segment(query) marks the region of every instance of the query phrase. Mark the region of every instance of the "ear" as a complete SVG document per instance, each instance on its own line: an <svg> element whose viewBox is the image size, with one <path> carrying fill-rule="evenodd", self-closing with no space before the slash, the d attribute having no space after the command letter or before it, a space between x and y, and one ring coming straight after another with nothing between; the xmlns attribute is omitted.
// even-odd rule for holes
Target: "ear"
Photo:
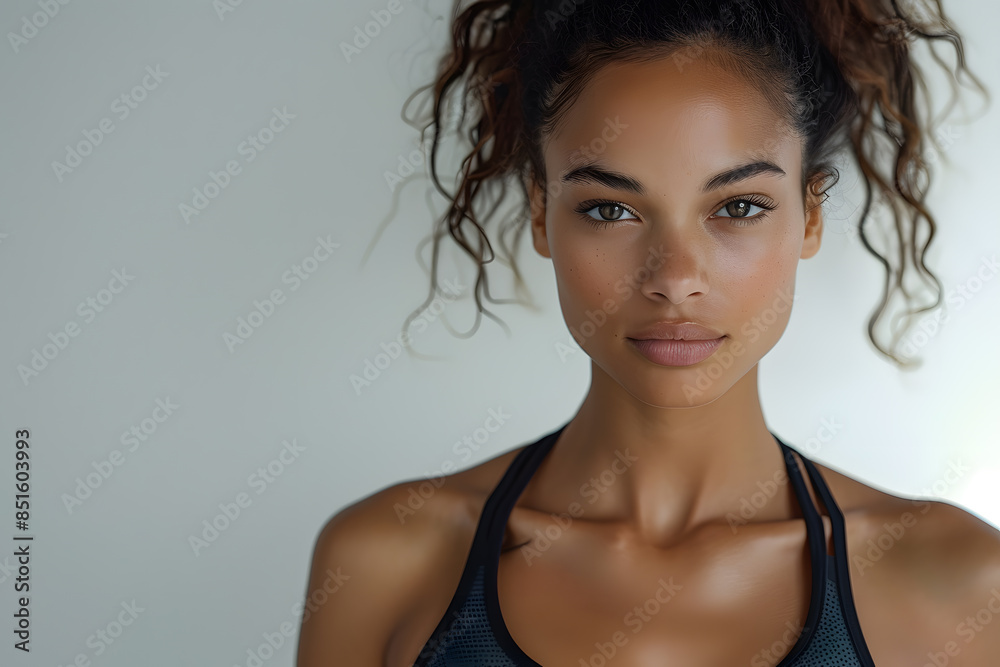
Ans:
<svg viewBox="0 0 1000 667"><path fill-rule="evenodd" d="M551 254L549 248L545 223L546 217L545 192L535 181L534 176L530 176L526 182L526 187L529 194L530 220L533 244L537 252L544 257L551 258Z"/></svg>
<svg viewBox="0 0 1000 667"><path fill-rule="evenodd" d="M800 258L807 259L815 255L820 250L823 229L822 204L826 197L822 194L815 194L814 190L824 182L825 178L820 177L811 182L807 188L804 239Z"/></svg>

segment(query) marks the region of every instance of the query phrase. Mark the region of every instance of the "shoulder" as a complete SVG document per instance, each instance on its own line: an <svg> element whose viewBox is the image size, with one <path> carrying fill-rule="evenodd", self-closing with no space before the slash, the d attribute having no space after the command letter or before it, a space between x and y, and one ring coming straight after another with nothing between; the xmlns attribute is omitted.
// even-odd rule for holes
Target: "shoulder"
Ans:
<svg viewBox="0 0 1000 667"><path fill-rule="evenodd" d="M493 458L468 469L437 478L415 478L395 483L343 507L322 526L314 545L299 641L299 666L341 663L345 657L345 643L358 645L348 653L355 664L381 664L382 656L396 626L441 576L453 576L456 583L473 538L484 501L517 450ZM336 581L337 587L330 586L331 578Z"/></svg>
<svg viewBox="0 0 1000 667"><path fill-rule="evenodd" d="M420 477L408 479L383 488L342 508L324 524L317 537L316 550L319 555L333 554L362 563L371 563L371 558L398 564L394 554L385 555L388 548L407 547L407 552L417 558L426 551L434 551L454 532L476 527L483 502L520 448L496 456L469 468L434 478ZM440 531L450 527L452 531Z"/></svg>
<svg viewBox="0 0 1000 667"><path fill-rule="evenodd" d="M386 547L408 546L420 552L422 548L431 548L449 535L433 528L449 527L459 530L475 526L482 503L517 450L497 456L467 469L433 478L423 477L412 478L390 485L343 508L324 525L317 539L317 547L339 545L340 551L349 550L356 556L367 556L369 551L383 551Z"/></svg>
<svg viewBox="0 0 1000 667"><path fill-rule="evenodd" d="M913 514L915 523L907 530L911 538L900 542L900 552L888 562L899 571L899 582L911 587L912 612L928 631L925 636L935 638L930 648L952 656L963 655L959 664L974 667L993 665L1000 654L1000 531L965 509L944 501L923 501L924 507Z"/></svg>
<svg viewBox="0 0 1000 667"><path fill-rule="evenodd" d="M961 664L975 667L992 663L1000 652L1000 530L970 511L948 501L925 498L908 498L884 492L826 467L819 466L845 516L852 583L854 588L867 589L877 597L895 602L886 606L886 611L900 617L934 651L946 651L945 655L963 655Z"/></svg>
<svg viewBox="0 0 1000 667"><path fill-rule="evenodd" d="M882 535L880 551L887 557L893 552L899 553L897 565L928 576L932 570L942 576L951 577L950 582L958 586L982 577L992 583L1000 583L1000 530L969 510L949 501L924 497L908 497L886 492L814 461L829 485L849 527L853 527L858 537L865 535L873 539L874 547L880 546L878 537Z"/></svg>

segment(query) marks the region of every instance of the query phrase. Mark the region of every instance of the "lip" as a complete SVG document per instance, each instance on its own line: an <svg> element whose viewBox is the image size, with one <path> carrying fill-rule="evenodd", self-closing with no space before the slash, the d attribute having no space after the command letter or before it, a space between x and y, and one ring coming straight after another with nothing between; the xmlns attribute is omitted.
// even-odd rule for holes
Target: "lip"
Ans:
<svg viewBox="0 0 1000 667"><path fill-rule="evenodd" d="M703 361L713 355L721 345L725 336L714 339L682 340L648 339L644 340L627 339L630 345L651 362L664 366L689 366Z"/></svg>
<svg viewBox="0 0 1000 667"><path fill-rule="evenodd" d="M704 341L713 340L723 337L725 333L698 323L690 321L674 320L668 321L664 320L654 323L627 337L633 340L667 340Z"/></svg>
<svg viewBox="0 0 1000 667"><path fill-rule="evenodd" d="M661 366L689 366L703 361L714 354L721 345L725 336L722 332L694 322L677 320L656 322L627 338L629 344L648 360Z"/></svg>

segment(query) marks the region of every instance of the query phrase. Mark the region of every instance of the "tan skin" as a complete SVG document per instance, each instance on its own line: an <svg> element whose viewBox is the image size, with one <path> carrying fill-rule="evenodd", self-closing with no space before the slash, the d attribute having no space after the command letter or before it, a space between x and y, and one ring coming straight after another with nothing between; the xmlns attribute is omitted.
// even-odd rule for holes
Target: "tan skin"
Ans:
<svg viewBox="0 0 1000 667"><path fill-rule="evenodd" d="M592 360L592 382L585 400L519 498L509 518L498 574L500 607L514 641L543 667L578 667L618 630L629 638L608 664L624 666L777 664L791 648L809 607L811 574L806 529L792 486L786 483L744 526L726 520L785 464L763 418L758 392L757 363L781 337L791 312L774 308L776 294L793 289L797 263L818 253L823 226L819 197L801 192L801 142L749 83L702 58L678 68L672 60L609 65L595 75L544 146L548 198L532 184L532 231L535 250L553 262L564 319L579 328L587 313L604 309L608 320L580 343ZM401 521L395 510L418 480L396 484L347 507L325 526L315 548L308 590L321 588L326 572L338 570L350 578L301 625L297 667L404 667L411 665L444 614L457 587L484 502L519 449L450 475L417 512ZM817 464L845 516L852 592L864 636L877 667L918 667L929 662L928 653L946 657L950 666L992 667L1000 654L1000 618L960 634L958 625L989 605L993 587L1000 591L1000 533L964 510L943 502L916 502L888 494ZM691 367L666 367L649 362L623 340L645 325L661 319L694 320L728 335L714 356ZM617 117L621 130L596 157L602 166L641 182L644 194L593 182L554 183L583 159L573 151L596 137ZM682 586L637 633L622 622L628 612L655 595L661 577ZM582 501L580 485L604 471L625 447L637 460L591 503ZM786 175L765 172L706 192L701 187L712 175L756 159L773 161ZM576 501L586 509L539 557L525 556L536 535ZM870 545L907 512L916 520L882 557L863 568ZM661 246L663 259L628 298L613 288ZM691 393L699 370L717 362L726 350L733 361L699 393ZM737 226L763 209L739 204L754 195L775 208L751 226ZM743 326L770 308L778 318L752 335ZM575 213L577 205L596 198L614 203ZM824 516L828 550L832 554L831 521ZM606 229L589 225L586 218L612 221ZM826 513L807 479L815 503Z"/></svg>

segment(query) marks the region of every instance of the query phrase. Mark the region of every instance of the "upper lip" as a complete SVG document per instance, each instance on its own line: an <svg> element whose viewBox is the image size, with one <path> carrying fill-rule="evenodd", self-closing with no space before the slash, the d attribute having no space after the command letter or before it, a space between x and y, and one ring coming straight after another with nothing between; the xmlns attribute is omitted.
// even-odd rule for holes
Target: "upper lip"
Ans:
<svg viewBox="0 0 1000 667"><path fill-rule="evenodd" d="M688 320L664 320L652 324L628 337L637 340L661 339L666 340L715 340L725 335L712 328Z"/></svg>

